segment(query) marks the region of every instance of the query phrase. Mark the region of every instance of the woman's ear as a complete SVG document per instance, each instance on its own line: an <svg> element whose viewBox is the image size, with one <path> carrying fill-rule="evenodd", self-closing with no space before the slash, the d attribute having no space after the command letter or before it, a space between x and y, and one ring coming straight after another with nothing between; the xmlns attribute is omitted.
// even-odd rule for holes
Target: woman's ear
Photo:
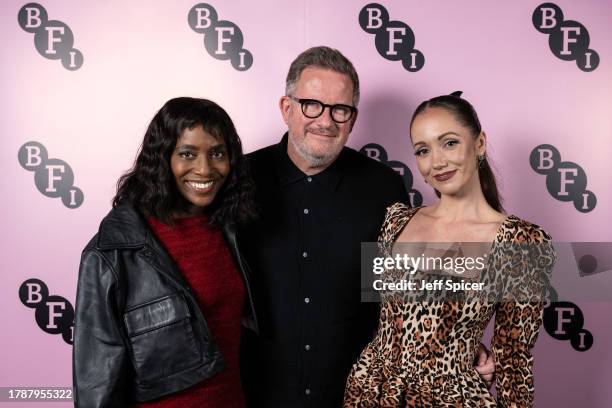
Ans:
<svg viewBox="0 0 612 408"><path fill-rule="evenodd" d="M476 150L477 156L484 156L486 152L486 133L483 131L481 131L476 141Z"/></svg>

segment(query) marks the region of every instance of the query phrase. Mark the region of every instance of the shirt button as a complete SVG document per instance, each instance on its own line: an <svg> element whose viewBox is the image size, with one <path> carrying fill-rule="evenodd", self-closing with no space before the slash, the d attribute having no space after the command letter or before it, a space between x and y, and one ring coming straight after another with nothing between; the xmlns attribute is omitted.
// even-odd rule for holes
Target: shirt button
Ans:
<svg viewBox="0 0 612 408"><path fill-rule="evenodd" d="M308 254L305 250L302 255L304 257L302 258L307 258Z"/></svg>
<svg viewBox="0 0 612 408"><path fill-rule="evenodd" d="M308 351L311 349L311 346L308 344L306 344L304 348L307 352Z"/></svg>
<svg viewBox="0 0 612 408"><path fill-rule="evenodd" d="M309 208L308 210L307 208L303 210L304 214L308 214L309 212Z"/></svg>
<svg viewBox="0 0 612 408"><path fill-rule="evenodd" d="M310 395L311 391L310 388L306 388L305 391L305 395Z"/></svg>
<svg viewBox="0 0 612 408"><path fill-rule="evenodd" d="M312 181L312 177L307 177L307 181L310 182Z"/></svg>
<svg viewBox="0 0 612 408"><path fill-rule="evenodd" d="M310 302L310 298L309 297L305 297L307 298L304 298L304 303L309 303Z"/></svg>

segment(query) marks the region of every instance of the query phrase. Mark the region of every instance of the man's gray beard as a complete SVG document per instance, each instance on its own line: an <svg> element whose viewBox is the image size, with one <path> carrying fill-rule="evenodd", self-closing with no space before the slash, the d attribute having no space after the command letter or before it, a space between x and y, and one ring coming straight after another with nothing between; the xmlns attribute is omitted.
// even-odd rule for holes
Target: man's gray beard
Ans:
<svg viewBox="0 0 612 408"><path fill-rule="evenodd" d="M299 142L292 138L289 139L298 155L308 163L310 167L315 168L326 166L332 163L339 153L330 151L323 155L316 155L310 151L310 150L306 145L306 143L303 144Z"/></svg>

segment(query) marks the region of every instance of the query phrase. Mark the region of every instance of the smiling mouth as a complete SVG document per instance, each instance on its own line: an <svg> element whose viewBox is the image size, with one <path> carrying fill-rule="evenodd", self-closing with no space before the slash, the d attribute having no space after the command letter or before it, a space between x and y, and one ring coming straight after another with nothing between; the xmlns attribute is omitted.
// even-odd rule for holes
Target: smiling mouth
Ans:
<svg viewBox="0 0 612 408"><path fill-rule="evenodd" d="M336 137L336 135L332 133L325 132L321 132L314 130L307 130L307 132L311 134L316 136L328 138L332 138Z"/></svg>
<svg viewBox="0 0 612 408"><path fill-rule="evenodd" d="M437 181L445 181L453 177L456 172L456 170L451 170L453 171L450 171L433 176Z"/></svg>
<svg viewBox="0 0 612 408"><path fill-rule="evenodd" d="M204 182L187 181L186 184L190 187L197 192L207 192L211 190L214 184L214 181L210 180L212 181Z"/></svg>

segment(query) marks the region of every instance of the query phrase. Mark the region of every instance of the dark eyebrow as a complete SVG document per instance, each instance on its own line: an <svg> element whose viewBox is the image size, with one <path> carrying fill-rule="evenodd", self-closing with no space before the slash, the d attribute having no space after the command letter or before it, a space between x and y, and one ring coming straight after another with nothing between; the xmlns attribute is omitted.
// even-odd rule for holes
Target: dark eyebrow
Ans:
<svg viewBox="0 0 612 408"><path fill-rule="evenodd" d="M451 135L460 136L458 137L462 136L455 132L450 131L452 132L447 132L442 134L437 137L437 140L440 140L446 136Z"/></svg>
<svg viewBox="0 0 612 408"><path fill-rule="evenodd" d="M460 137L462 136L458 134L458 133L450 131L451 132L446 132L442 134L437 137L437 140L441 140L442 139L446 136L450 135L454 135ZM413 147L415 147L421 144L426 144L423 142L416 142Z"/></svg>
<svg viewBox="0 0 612 408"><path fill-rule="evenodd" d="M214 145L209 148L212 149L221 149L219 148L226 149L227 147L228 146L224 143L221 143Z"/></svg>
<svg viewBox="0 0 612 408"><path fill-rule="evenodd" d="M176 149L181 148L191 149L195 149L197 148L193 145L178 145L177 144Z"/></svg>

